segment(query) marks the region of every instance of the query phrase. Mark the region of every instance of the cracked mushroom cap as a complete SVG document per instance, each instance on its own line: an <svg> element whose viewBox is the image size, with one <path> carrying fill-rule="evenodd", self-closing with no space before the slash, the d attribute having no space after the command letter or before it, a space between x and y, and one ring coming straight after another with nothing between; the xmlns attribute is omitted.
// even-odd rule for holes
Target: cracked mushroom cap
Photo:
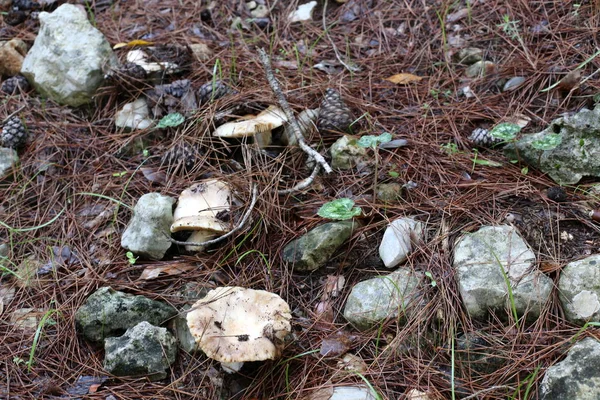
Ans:
<svg viewBox="0 0 600 400"><path fill-rule="evenodd" d="M197 183L184 190L180 195L177 206L174 212L174 221L170 228L171 232L186 231L209 231L215 233L227 233L230 229L229 224L218 218L219 214L230 210L231 203L233 199L229 185L222 181L214 179L203 182Z"/></svg>
<svg viewBox="0 0 600 400"><path fill-rule="evenodd" d="M187 323L190 330L203 352L210 358L225 363L253 361L259 361L278 358L284 346L284 339L291 331L291 315L289 306L283 299L276 294L261 290L256 290L239 287L220 287L210 291L205 297L194 304L192 311L187 314Z"/></svg>

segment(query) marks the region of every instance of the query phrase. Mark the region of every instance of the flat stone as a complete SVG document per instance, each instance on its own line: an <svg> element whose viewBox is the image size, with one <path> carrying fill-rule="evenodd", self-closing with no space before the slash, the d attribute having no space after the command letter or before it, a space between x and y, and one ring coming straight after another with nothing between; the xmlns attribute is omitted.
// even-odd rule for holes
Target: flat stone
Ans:
<svg viewBox="0 0 600 400"><path fill-rule="evenodd" d="M411 312L419 301L419 292L417 288L421 279L422 275L404 267L388 275L376 277L356 284L348 297L343 314L345 318L358 329L364 330L376 325L390 318L398 318L400 310L405 314Z"/></svg>
<svg viewBox="0 0 600 400"><path fill-rule="evenodd" d="M144 321L127 330L123 336L105 339L105 353L104 366L105 370L114 375L131 377L146 376L152 381L163 379L167 377L167 369L175 362L177 351L176 340L165 328L161 328Z"/></svg>
<svg viewBox="0 0 600 400"><path fill-rule="evenodd" d="M94 292L76 312L75 319L77 330L88 340L94 342L100 342L108 337L121 335L126 330L143 321L147 321L154 325L161 325L177 314L177 310L165 303L149 299L140 295L136 296L117 291L109 287L103 287Z"/></svg>
<svg viewBox="0 0 600 400"><path fill-rule="evenodd" d="M357 144L357 140L348 135L345 135L340 138L331 146L330 151L332 159L331 164L332 168L341 169L348 169L367 164L367 155L366 148L361 147Z"/></svg>
<svg viewBox="0 0 600 400"><path fill-rule="evenodd" d="M295 271L311 271L317 269L326 263L338 248L351 236L354 229L358 226L358 222L349 221L334 222L326 223L313 229L301 237L290 242L283 250L282 259L291 265Z"/></svg>
<svg viewBox="0 0 600 400"><path fill-rule="evenodd" d="M540 400L561 400L565 399L582 400L596 400L600 398L600 342L594 338L588 337L578 342L568 351L567 356L564 360L547 369L540 385Z"/></svg>
<svg viewBox="0 0 600 400"><path fill-rule="evenodd" d="M121 246L137 255L150 259L161 259L172 244L170 240L171 234L170 227L173 222L173 213L172 209L175 199L156 193L149 193L142 196L138 201L134 209L132 218L122 236L121 241Z"/></svg>
<svg viewBox="0 0 600 400"><path fill-rule="evenodd" d="M562 304L566 319L573 323L582 325L589 321L600 322L600 255L596 254L583 259L574 261L567 264L563 269L561 273L558 285L558 291L560 300Z"/></svg>

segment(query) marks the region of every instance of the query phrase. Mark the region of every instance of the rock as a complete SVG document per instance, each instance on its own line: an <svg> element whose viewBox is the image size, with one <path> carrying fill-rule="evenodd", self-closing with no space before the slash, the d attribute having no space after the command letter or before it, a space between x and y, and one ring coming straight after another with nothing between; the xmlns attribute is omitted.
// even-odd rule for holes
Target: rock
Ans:
<svg viewBox="0 0 600 400"><path fill-rule="evenodd" d="M552 287L552 280L534 267L535 255L514 227L506 225L499 226L484 226L475 232L467 234L457 240L455 245L453 265L456 270L460 293L468 313L474 318L484 318L490 310L505 316L506 310L511 308L505 277L510 281L516 311L519 316L526 314L531 318L538 317L544 305L549 298Z"/></svg>
<svg viewBox="0 0 600 400"><path fill-rule="evenodd" d="M434 400L425 392L423 392L416 389L411 389L411 390L407 392L406 397L407 400Z"/></svg>
<svg viewBox="0 0 600 400"><path fill-rule="evenodd" d="M180 348L186 352L192 354L199 350L199 345L196 341L189 328L187 323L186 312L191 308L188 304L182 308L181 313L177 314L172 321L172 330L175 334L178 343Z"/></svg>
<svg viewBox="0 0 600 400"><path fill-rule="evenodd" d="M317 2L315 1L311 1L309 2L298 6L297 9L291 12L288 17L288 21L292 23L297 22L303 21L312 20L312 16L315 6L316 8Z"/></svg>
<svg viewBox="0 0 600 400"><path fill-rule="evenodd" d="M600 322L600 276L598 273L600 266L600 255L596 254L583 259L568 263L563 269L561 273L558 285L559 291L559 297L565 313L566 319L573 323L582 325L588 321Z"/></svg>
<svg viewBox="0 0 600 400"><path fill-rule="evenodd" d="M120 128L135 129L148 129L154 122L149 116L149 110L146 99L142 97L140 97L133 102L125 104L121 110L116 113L115 120L115 125Z"/></svg>
<svg viewBox="0 0 600 400"><path fill-rule="evenodd" d="M91 102L93 94L103 81L106 70L117 66L118 62L108 42L100 32L90 24L85 13L79 7L69 4L63 4L51 13L43 12L39 13L40 29L33 46L25 58L21 72L40 93L62 104L77 106Z"/></svg>
<svg viewBox="0 0 600 400"><path fill-rule="evenodd" d="M350 169L356 166L364 166L367 162L367 153L366 148L358 146L356 139L348 135L344 135L331 146L330 151L332 158L331 164L332 168L343 169Z"/></svg>
<svg viewBox="0 0 600 400"><path fill-rule="evenodd" d="M504 343L501 343L497 340L492 341L486 339L484 333L468 333L457 336L455 344L455 353L456 365L462 378L474 377L476 375L486 375L491 374L504 366L509 358L508 356L509 350L505 351L505 355L502 355L503 347Z"/></svg>
<svg viewBox="0 0 600 400"><path fill-rule="evenodd" d="M203 43L197 43L195 44L190 44L189 47L194 57L197 61L204 62L209 60L213 57L214 53L207 44Z"/></svg>
<svg viewBox="0 0 600 400"><path fill-rule="evenodd" d="M389 318L395 318L399 316L399 310L406 314L413 310L419 298L417 287L422 277L420 273L416 273L408 269L402 268L388 275L376 277L359 283L354 286L347 300L343 314L345 318L358 329L365 330Z"/></svg>
<svg viewBox="0 0 600 400"><path fill-rule="evenodd" d="M177 314L177 310L165 303L149 299L141 295L137 296L116 291L109 287L102 287L92 294L78 310L75 315L77 330L88 340L94 342L101 342L104 338L119 335L128 329L145 320L154 325L161 325Z"/></svg>
<svg viewBox="0 0 600 400"><path fill-rule="evenodd" d="M536 133L523 135L518 141L506 145L504 151L506 156L510 159L519 159L549 175L558 185L572 185L577 183L583 176L600 177L600 105L597 105L593 111L584 109L573 115L555 119L546 130ZM537 141L558 134L558 145L550 150L538 150L534 147Z"/></svg>
<svg viewBox="0 0 600 400"><path fill-rule="evenodd" d="M13 173L14 168L19 164L19 158L16 150L10 148L0 147L0 180L5 178L9 176Z"/></svg>
<svg viewBox="0 0 600 400"><path fill-rule="evenodd" d="M513 91L520 87L525 83L526 79L526 78L521 76L517 76L511 78L507 80L503 87L503 92L512 91Z"/></svg>
<svg viewBox="0 0 600 400"><path fill-rule="evenodd" d="M291 264L295 271L311 271L317 269L326 263L336 250L351 236L354 229L358 226L358 222L348 221L333 222L326 223L313 229L301 237L290 242L283 250L282 256L284 261Z"/></svg>
<svg viewBox="0 0 600 400"><path fill-rule="evenodd" d="M468 67L465 71L465 76L468 78L480 78L489 76L497 72L497 68L496 68L495 64L489 61L478 61Z"/></svg>
<svg viewBox="0 0 600 400"><path fill-rule="evenodd" d="M454 57L457 62L466 65L470 65L482 60L483 58L483 50L479 48L469 47L468 48L464 48L455 53Z"/></svg>
<svg viewBox="0 0 600 400"><path fill-rule="evenodd" d="M385 232L379 248L379 255L387 268L392 268L406 261L407 257L413 249L413 244L417 244L423 239L424 228L423 224L411 218L400 218L390 223Z"/></svg>
<svg viewBox="0 0 600 400"><path fill-rule="evenodd" d="M567 356L564 360L547 369L540 385L540 400L546 400L573 399L582 400L595 400L600 398L600 342L590 336L578 342L568 351Z"/></svg>
<svg viewBox="0 0 600 400"><path fill-rule="evenodd" d="M8 41L0 41L0 76L14 76L19 74L21 70L23 62L28 50L27 44L21 39L14 38Z"/></svg>
<svg viewBox="0 0 600 400"><path fill-rule="evenodd" d="M132 218L122 236L121 241L121 246L137 255L151 259L160 260L171 246L170 237L170 227L173 222L173 215L172 206L175 201L173 198L156 193L150 193L142 196L138 201L134 209Z"/></svg>
<svg viewBox="0 0 600 400"><path fill-rule="evenodd" d="M377 184L376 193L376 199L385 203L398 203L402 197L403 186L398 183L383 183L381 184Z"/></svg>
<svg viewBox="0 0 600 400"><path fill-rule="evenodd" d="M358 385L356 386L337 386L333 387L329 386L315 391L308 395L305 399L308 400L375 400L379 397L376 397L374 391L365 385Z"/></svg>
<svg viewBox="0 0 600 400"><path fill-rule="evenodd" d="M152 381L163 379L167 377L167 370L175 361L177 351L176 340L165 328L160 328L144 321L128 329L123 336L105 339L105 353L104 366L105 370L114 375L131 377L146 376Z"/></svg>

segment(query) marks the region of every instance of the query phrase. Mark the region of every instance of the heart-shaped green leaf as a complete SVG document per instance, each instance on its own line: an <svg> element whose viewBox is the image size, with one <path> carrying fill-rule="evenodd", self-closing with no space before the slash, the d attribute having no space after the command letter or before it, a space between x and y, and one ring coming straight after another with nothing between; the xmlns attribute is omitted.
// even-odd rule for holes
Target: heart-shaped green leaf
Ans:
<svg viewBox="0 0 600 400"><path fill-rule="evenodd" d="M361 215L362 211L360 207L354 207L354 201L350 199L346 198L340 198L324 204L318 211L318 215L325 218L336 220L347 220L357 216Z"/></svg>
<svg viewBox="0 0 600 400"><path fill-rule="evenodd" d="M553 149L557 147L562 141L562 137L560 134L552 133L548 133L541 138L535 140L531 142L532 147L538 150L548 151Z"/></svg>
<svg viewBox="0 0 600 400"><path fill-rule="evenodd" d="M500 123L490 130L489 134L493 137L501 140L508 141L514 139L521 128L519 125L512 123Z"/></svg>
<svg viewBox="0 0 600 400"><path fill-rule="evenodd" d="M392 136L389 132L385 132L378 136L372 135L367 135L363 136L359 139L357 143L360 147L367 148L372 147L370 148L375 148L378 144L390 142L392 140Z"/></svg>
<svg viewBox="0 0 600 400"><path fill-rule="evenodd" d="M169 127L176 127L180 125L185 121L185 117L181 114L177 112L176 113L172 113L167 115L161 119L159 123L157 124L156 128L161 129L163 129Z"/></svg>

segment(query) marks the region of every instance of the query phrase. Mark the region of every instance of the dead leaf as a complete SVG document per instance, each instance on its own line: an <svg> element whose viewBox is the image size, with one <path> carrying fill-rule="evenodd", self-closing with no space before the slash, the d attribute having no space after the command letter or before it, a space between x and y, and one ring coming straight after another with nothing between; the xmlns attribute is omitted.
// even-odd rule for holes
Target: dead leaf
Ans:
<svg viewBox="0 0 600 400"><path fill-rule="evenodd" d="M4 287L0 287L0 315L2 315L4 308L4 306L10 304L13 298L15 293L15 289L14 288Z"/></svg>
<svg viewBox="0 0 600 400"><path fill-rule="evenodd" d="M67 389L67 394L74 396L84 396L84 395L96 393L101 386L108 378L107 376L101 376L97 377L93 376L79 376L77 380L73 386Z"/></svg>
<svg viewBox="0 0 600 400"><path fill-rule="evenodd" d="M400 73L395 75L394 75L387 78L385 80L389 81L396 84L402 85L406 85L414 82L418 82L422 80L424 78L408 73Z"/></svg>
<svg viewBox="0 0 600 400"><path fill-rule="evenodd" d="M122 42L118 43L113 46L113 50L126 47L129 48L137 46L150 46L154 44L155 43L143 40L132 40L134 41L126 42L128 43Z"/></svg>
<svg viewBox="0 0 600 400"><path fill-rule="evenodd" d="M37 328L39 319L42 312L41 310L32 308L22 308L14 311L11 316L10 319L11 324L17 328L23 330L34 330Z"/></svg>
<svg viewBox="0 0 600 400"><path fill-rule="evenodd" d="M179 275L183 273L191 270L196 267L189 265L153 265L144 269L144 270L138 279L143 280L149 280L157 278L161 274L172 276Z"/></svg>
<svg viewBox="0 0 600 400"><path fill-rule="evenodd" d="M458 21L468 16L471 10L467 8L463 8L453 13L447 15L446 20L447 23L453 23Z"/></svg>
<svg viewBox="0 0 600 400"><path fill-rule="evenodd" d="M360 373L362 374L366 372L368 367L364 360L360 357L356 355L348 353L349 354L345 354L341 361L337 363L338 368L354 373Z"/></svg>
<svg viewBox="0 0 600 400"><path fill-rule="evenodd" d="M313 67L321 71L325 72L329 75L333 75L341 73L343 70L340 63L336 60L323 60L317 64L316 63Z"/></svg>
<svg viewBox="0 0 600 400"><path fill-rule="evenodd" d="M167 175L163 172L155 168L147 167L142 167L141 170L144 176L148 181L159 184L164 184L167 180Z"/></svg>
<svg viewBox="0 0 600 400"><path fill-rule="evenodd" d="M277 60L273 62L273 66L276 68L281 68L293 70L297 70L298 69L298 65L296 61L278 60Z"/></svg>
<svg viewBox="0 0 600 400"><path fill-rule="evenodd" d="M564 91L570 91L576 87L580 83L581 77L581 70L575 70L570 72L564 77L559 81L558 88Z"/></svg>
<svg viewBox="0 0 600 400"><path fill-rule="evenodd" d="M336 334L323 339L321 346L320 355L324 357L336 357L341 355L345 353L352 347L356 337L346 332L341 331Z"/></svg>
<svg viewBox="0 0 600 400"><path fill-rule="evenodd" d="M326 280L324 292L322 299L325 300L331 297L336 297L339 295L345 284L345 280L344 276L329 275Z"/></svg>
<svg viewBox="0 0 600 400"><path fill-rule="evenodd" d="M315 308L315 312L316 316L320 322L328 322L332 323L335 319L332 305L329 301L320 301Z"/></svg>

